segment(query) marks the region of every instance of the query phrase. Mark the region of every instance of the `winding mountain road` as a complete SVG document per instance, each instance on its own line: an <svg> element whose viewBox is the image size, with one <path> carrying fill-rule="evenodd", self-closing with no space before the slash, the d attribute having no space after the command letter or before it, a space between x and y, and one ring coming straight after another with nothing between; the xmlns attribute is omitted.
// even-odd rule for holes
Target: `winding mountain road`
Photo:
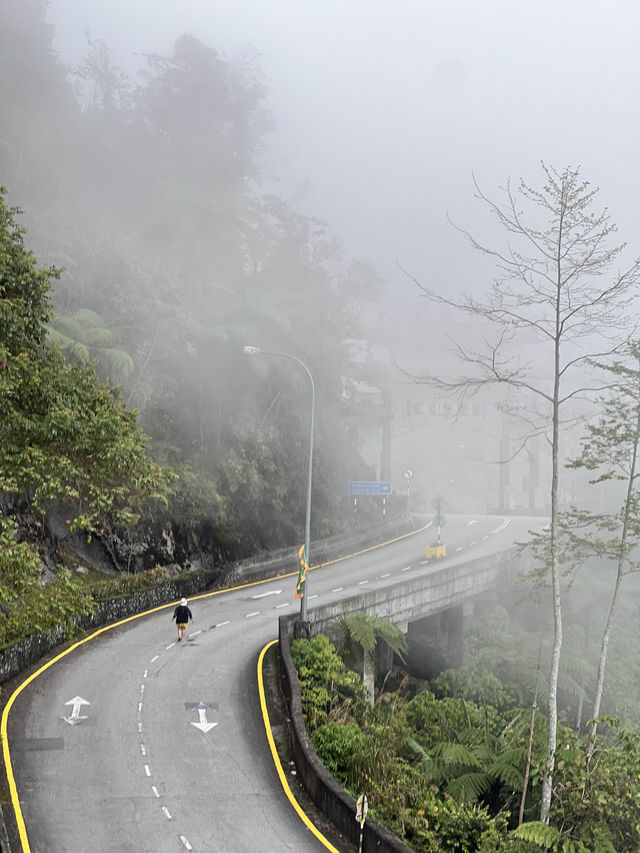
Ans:
<svg viewBox="0 0 640 853"><path fill-rule="evenodd" d="M267 742L257 686L257 662L263 646L277 636L277 616L297 611L294 578L282 578L229 590L205 594L189 600L195 619L189 624L186 643L176 643L172 604L102 630L68 650L8 695L5 744L15 821L6 807L13 852L54 853L122 853L182 853L187 850L211 853L271 853L333 849L297 815L283 792ZM426 545L433 544L434 529L423 531L312 571L308 577L308 606L350 596L379 585L390 584L434 568L424 558ZM450 561L493 552L525 538L527 530L542 523L539 518L449 517L446 538Z"/></svg>

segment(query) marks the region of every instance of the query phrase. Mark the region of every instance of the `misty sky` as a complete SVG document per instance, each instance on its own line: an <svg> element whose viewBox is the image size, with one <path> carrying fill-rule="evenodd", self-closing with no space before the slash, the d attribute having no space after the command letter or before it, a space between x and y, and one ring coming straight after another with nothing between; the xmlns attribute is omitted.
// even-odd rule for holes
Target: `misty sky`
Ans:
<svg viewBox="0 0 640 853"><path fill-rule="evenodd" d="M49 19L57 28L55 44L65 61L76 62L85 51L84 29L107 43L117 65L134 68L136 53L170 53L176 37L188 31L227 58L252 45L270 93L266 102L277 123L263 158L264 187L293 200L298 211L324 219L351 255L373 264L402 293L411 291L396 267L396 259L417 277L443 291L475 290L488 280L475 255L446 221L446 213L483 237L498 233L474 195L471 172L489 195L509 176L541 184L540 160L557 167L581 165L583 177L601 188L599 207L607 205L633 255L640 255L638 168L640 133L640 4L631 0L528 0L450 0L438 3L421 0L226 0L50 0Z"/></svg>

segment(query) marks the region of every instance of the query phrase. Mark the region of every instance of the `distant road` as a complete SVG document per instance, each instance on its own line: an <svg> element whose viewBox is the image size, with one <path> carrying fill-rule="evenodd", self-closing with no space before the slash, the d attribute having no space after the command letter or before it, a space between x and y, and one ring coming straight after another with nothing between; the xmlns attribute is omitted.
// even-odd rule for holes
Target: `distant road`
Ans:
<svg viewBox="0 0 640 853"><path fill-rule="evenodd" d="M257 693L256 665L261 648L277 635L277 617L300 609L294 597L295 579L287 578L189 599L195 621L189 625L186 643L176 644L172 606L111 628L71 651L31 681L15 699L8 721L8 742L24 826L23 842L13 839L12 850L39 853L123 853L182 853L187 849L207 853L304 853L328 849L303 823L284 796L268 749ZM425 546L434 542L433 528L398 541L310 572L308 608L431 570L436 563L425 563ZM543 523L540 519L450 516L442 534L452 560L502 549Z"/></svg>

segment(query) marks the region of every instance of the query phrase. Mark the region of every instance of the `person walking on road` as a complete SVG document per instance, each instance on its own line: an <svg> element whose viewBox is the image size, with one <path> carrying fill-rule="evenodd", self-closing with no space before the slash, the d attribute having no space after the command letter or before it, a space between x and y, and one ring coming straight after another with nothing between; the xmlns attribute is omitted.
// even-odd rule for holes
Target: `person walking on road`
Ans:
<svg viewBox="0 0 640 853"><path fill-rule="evenodd" d="M184 640L185 632L189 619L193 619L192 613L188 606L187 599L183 597L180 602L176 607L172 618L176 620L178 636L176 641L180 642Z"/></svg>

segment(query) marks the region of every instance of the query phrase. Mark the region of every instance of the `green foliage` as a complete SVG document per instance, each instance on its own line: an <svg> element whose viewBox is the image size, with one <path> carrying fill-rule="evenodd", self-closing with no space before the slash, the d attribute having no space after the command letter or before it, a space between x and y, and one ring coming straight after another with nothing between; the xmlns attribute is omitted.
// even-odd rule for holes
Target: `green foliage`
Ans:
<svg viewBox="0 0 640 853"><path fill-rule="evenodd" d="M26 543L16 541L16 523L3 516L0 523L0 647L14 643L33 632L47 630L60 625L66 629L69 634L73 632L75 616L93 612L94 605L92 599L79 582L73 580L67 569L59 567L54 579L43 585L40 584L40 562L37 552Z"/></svg>
<svg viewBox="0 0 640 853"><path fill-rule="evenodd" d="M108 515L123 523L135 519L136 504L143 497L166 488L170 475L147 459L146 438L136 424L136 414L125 410L115 387L100 384L92 368L66 362L58 351L47 347L45 323L50 317L49 278L58 274L54 269L38 269L34 255L24 248L21 230L15 222L17 210L7 208L0 194L0 398L0 440L4 449L0 460L0 490L16 497L26 497L34 511L44 512L51 501L67 504L71 527L91 530Z"/></svg>
<svg viewBox="0 0 640 853"><path fill-rule="evenodd" d="M92 581L85 588L92 596L97 601L126 596L136 592L151 589L164 583L169 579L167 568L160 566L156 566L152 569L132 574L115 576Z"/></svg>
<svg viewBox="0 0 640 853"><path fill-rule="evenodd" d="M407 645L403 634L397 627L387 620L375 615L368 615L360 613L354 613L344 615L344 622L352 639L370 653L374 652L378 639L383 641L404 661L403 655L407 653Z"/></svg>
<svg viewBox="0 0 640 853"><path fill-rule="evenodd" d="M364 699L363 688L357 675L346 668L330 640L321 634L309 640L299 639L292 641L291 648L302 690L302 705L306 723L311 733L324 723L329 720L332 713L340 712L341 719L347 719L361 712Z"/></svg>

